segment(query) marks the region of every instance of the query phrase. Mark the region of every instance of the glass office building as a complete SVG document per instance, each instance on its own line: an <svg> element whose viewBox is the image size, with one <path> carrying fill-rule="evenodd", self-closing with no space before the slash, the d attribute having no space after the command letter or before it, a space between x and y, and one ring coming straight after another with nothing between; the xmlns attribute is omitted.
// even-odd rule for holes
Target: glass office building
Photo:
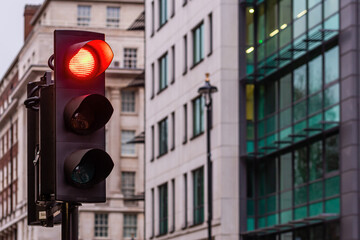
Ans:
<svg viewBox="0 0 360 240"><path fill-rule="evenodd" d="M324 239L329 240L341 239L341 225L342 207L341 186L343 175L341 171L341 142L343 138L341 127L342 111L341 96L342 89L341 78L341 50L340 0L246 0L239 5L246 24L241 23L243 35L242 44L244 53L239 54L247 68L243 67L245 74L241 74L242 92L246 94L242 106L246 106L246 119L242 119L246 126L246 138L242 160L246 169L246 190L239 194L246 195L246 209L242 207L242 232L243 239L316 240Z"/></svg>

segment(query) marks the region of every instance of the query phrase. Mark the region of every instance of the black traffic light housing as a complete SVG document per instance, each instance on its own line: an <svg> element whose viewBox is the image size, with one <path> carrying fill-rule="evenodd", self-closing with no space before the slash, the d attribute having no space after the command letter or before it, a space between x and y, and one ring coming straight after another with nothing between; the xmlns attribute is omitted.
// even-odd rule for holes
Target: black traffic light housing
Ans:
<svg viewBox="0 0 360 240"><path fill-rule="evenodd" d="M54 32L54 68L55 82L54 86L55 92L55 146L56 172L55 199L59 201L76 202L106 202L106 188L105 179L110 173L114 165L112 159L105 151L105 125L109 120L113 112L112 105L105 96L105 71L112 59L113 54L111 49L104 40L104 34L82 31L67 31L62 30Z"/></svg>

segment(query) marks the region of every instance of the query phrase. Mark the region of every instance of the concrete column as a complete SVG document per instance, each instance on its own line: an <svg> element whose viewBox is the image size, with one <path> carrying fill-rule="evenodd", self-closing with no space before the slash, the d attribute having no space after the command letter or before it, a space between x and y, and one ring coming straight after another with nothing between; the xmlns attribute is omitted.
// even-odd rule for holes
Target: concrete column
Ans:
<svg viewBox="0 0 360 240"><path fill-rule="evenodd" d="M108 124L108 131L107 129L108 139L107 150L114 162L114 167L110 175L108 183L108 188L110 193L120 193L121 187L121 178L120 155L120 149L119 145L121 141L120 136L120 111L121 107L120 90L116 88L112 88L114 89L110 89L110 101L114 109L114 111L110 121Z"/></svg>
<svg viewBox="0 0 360 240"><path fill-rule="evenodd" d="M360 99L359 94L360 90L359 77L359 19L359 5L358 1L350 0L341 0L340 3L340 38L339 42L340 50L340 71L341 77L340 82L341 114L340 137L340 163L341 185L341 220L340 239L345 240L354 240L360 238L359 219L359 197L360 193L359 174L360 174L359 157L360 144L359 137L359 113L360 115L359 103Z"/></svg>

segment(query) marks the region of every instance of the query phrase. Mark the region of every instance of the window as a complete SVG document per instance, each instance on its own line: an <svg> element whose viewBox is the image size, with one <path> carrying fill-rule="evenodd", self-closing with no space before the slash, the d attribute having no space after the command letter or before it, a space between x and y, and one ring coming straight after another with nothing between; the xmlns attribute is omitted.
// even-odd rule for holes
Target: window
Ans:
<svg viewBox="0 0 360 240"><path fill-rule="evenodd" d="M252 75L255 71L264 73L264 77L272 74L276 69L280 68L304 55L308 50L312 50L318 47L326 41L339 34L338 31L330 32L319 41L316 41L318 35L322 33L323 29L330 29L335 30L339 29L339 0L328 0L324 1L316 0L268 0L266 1L259 1L255 4L246 8L246 45L245 50L247 57L247 76ZM268 69L269 65L267 63L271 61L276 57L283 58L279 64L270 70ZM292 53L292 48L302 48L303 45L304 51ZM285 58L289 54L293 54L291 58Z"/></svg>
<svg viewBox="0 0 360 240"><path fill-rule="evenodd" d="M171 16L172 18L175 14L175 2L177 1L173 0L172 0L172 4L171 8L172 6L171 11Z"/></svg>
<svg viewBox="0 0 360 240"><path fill-rule="evenodd" d="M159 234L162 235L167 233L168 231L168 192L167 183L164 184L160 186L159 187Z"/></svg>
<svg viewBox="0 0 360 240"><path fill-rule="evenodd" d="M151 22L151 37L154 33L155 29L155 12L154 5L154 1L152 1L151 4L151 19L152 17Z"/></svg>
<svg viewBox="0 0 360 240"><path fill-rule="evenodd" d="M171 83L174 83L175 81L175 46L174 44L171 48L172 62L172 66L171 79Z"/></svg>
<svg viewBox="0 0 360 240"><path fill-rule="evenodd" d="M159 92L166 88L168 84L168 73L167 58L168 54L166 52L166 54L162 56L159 60Z"/></svg>
<svg viewBox="0 0 360 240"><path fill-rule="evenodd" d="M192 103L193 105L193 137L194 137L200 134L204 131L204 100L202 96L197 97L199 98L194 99Z"/></svg>
<svg viewBox="0 0 360 240"><path fill-rule="evenodd" d="M78 6L78 10L77 25L80 26L89 26L90 22L91 14L91 6Z"/></svg>
<svg viewBox="0 0 360 240"><path fill-rule="evenodd" d="M200 25L193 30L193 65L195 65L204 59L204 25L202 22Z"/></svg>
<svg viewBox="0 0 360 240"><path fill-rule="evenodd" d="M167 118L166 118L158 123L159 131L159 156L161 156L167 153L168 149L168 129Z"/></svg>
<svg viewBox="0 0 360 240"><path fill-rule="evenodd" d="M155 93L155 70L154 63L152 63L151 66L151 100L154 97Z"/></svg>
<svg viewBox="0 0 360 240"><path fill-rule="evenodd" d="M176 230L175 229L175 216L176 208L175 193L175 179L173 179L171 180L172 190L172 231Z"/></svg>
<svg viewBox="0 0 360 240"><path fill-rule="evenodd" d="M159 27L163 26L167 21L168 17L167 16L167 0L159 0Z"/></svg>
<svg viewBox="0 0 360 240"><path fill-rule="evenodd" d="M292 150L275 154L260 160L259 164L255 164L252 168L248 168L248 176L253 176L248 179L248 186L256 191L248 191L248 205L247 203L248 221L252 222L251 229L261 228L273 226L279 224L285 224L291 221L312 217L325 213L340 213L340 186L339 163L339 149L338 134L333 135L321 135L315 139L307 142L303 145Z"/></svg>
<svg viewBox="0 0 360 240"><path fill-rule="evenodd" d="M184 116L184 134L183 143L186 143L187 141L187 118L188 118L187 115L187 104L184 104L183 108Z"/></svg>
<svg viewBox="0 0 360 240"><path fill-rule="evenodd" d="M254 95L256 110L255 128L257 132L256 136L257 146L252 145L248 145L248 152L252 153L268 148L264 153L266 155L278 149L282 149L294 143L317 134L321 131L334 127L340 118L340 95L338 51L338 45L329 49L322 48L323 53L311 57L308 62L298 66L293 71L282 71L280 76L269 81L262 81L255 90ZM330 122L325 125L321 122ZM275 142L282 142L280 145Z"/></svg>
<svg viewBox="0 0 360 240"><path fill-rule="evenodd" d="M186 34L183 38L184 46L184 64L183 75L187 73L188 65L188 59L187 61L188 56L187 53L188 51L187 36Z"/></svg>
<svg viewBox="0 0 360 240"><path fill-rule="evenodd" d="M151 191L151 202L152 206L151 211L152 215L151 216L151 236L153 237L155 234L155 201L154 188L152 188Z"/></svg>
<svg viewBox="0 0 360 240"><path fill-rule="evenodd" d="M107 27L119 27L120 15L120 8L118 7L107 7L107 16L106 20L107 24Z"/></svg>
<svg viewBox="0 0 360 240"><path fill-rule="evenodd" d="M187 177L187 173L185 173L184 176L184 226L186 229L188 222L188 194Z"/></svg>
<svg viewBox="0 0 360 240"><path fill-rule="evenodd" d="M122 193L125 197L129 197L134 195L135 191L135 172L122 172L121 175L121 187Z"/></svg>
<svg viewBox="0 0 360 240"><path fill-rule="evenodd" d="M124 112L135 112L135 92L133 91L122 91L121 94L121 111Z"/></svg>
<svg viewBox="0 0 360 240"><path fill-rule="evenodd" d="M135 48L125 48L124 51L124 68L135 69L136 69L137 59L137 49Z"/></svg>
<svg viewBox="0 0 360 240"><path fill-rule="evenodd" d="M155 150L155 137L154 126L151 126L151 160L149 161L153 161L154 160Z"/></svg>
<svg viewBox="0 0 360 240"><path fill-rule="evenodd" d="M108 214L102 213L95 213L95 217L94 232L95 237L108 237Z"/></svg>
<svg viewBox="0 0 360 240"><path fill-rule="evenodd" d="M194 220L194 224L200 224L204 222L204 178L203 167L202 167L194 171L193 172L193 201L194 207L193 211L194 217L193 215Z"/></svg>
<svg viewBox="0 0 360 240"><path fill-rule="evenodd" d="M208 55L212 54L213 48L213 23L212 14L211 12L208 16L209 26L209 51Z"/></svg>
<svg viewBox="0 0 360 240"><path fill-rule="evenodd" d="M175 149L175 112L173 112L171 113L172 129L172 135L171 150Z"/></svg>
<svg viewBox="0 0 360 240"><path fill-rule="evenodd" d="M123 234L123 237L126 238L132 238L136 237L137 227L137 215L135 214L124 214Z"/></svg>
<svg viewBox="0 0 360 240"><path fill-rule="evenodd" d="M127 142L134 138L135 134L135 131L131 130L122 130L121 133L121 155L135 155L135 145Z"/></svg>

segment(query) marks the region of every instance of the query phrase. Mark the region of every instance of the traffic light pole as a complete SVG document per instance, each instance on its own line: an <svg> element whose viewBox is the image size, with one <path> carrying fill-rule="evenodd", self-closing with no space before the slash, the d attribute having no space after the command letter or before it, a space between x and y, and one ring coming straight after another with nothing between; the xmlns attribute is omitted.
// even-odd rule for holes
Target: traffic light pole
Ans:
<svg viewBox="0 0 360 240"><path fill-rule="evenodd" d="M62 240L78 240L78 220L79 222L78 207L82 204L76 203L72 203L64 202L62 205Z"/></svg>

